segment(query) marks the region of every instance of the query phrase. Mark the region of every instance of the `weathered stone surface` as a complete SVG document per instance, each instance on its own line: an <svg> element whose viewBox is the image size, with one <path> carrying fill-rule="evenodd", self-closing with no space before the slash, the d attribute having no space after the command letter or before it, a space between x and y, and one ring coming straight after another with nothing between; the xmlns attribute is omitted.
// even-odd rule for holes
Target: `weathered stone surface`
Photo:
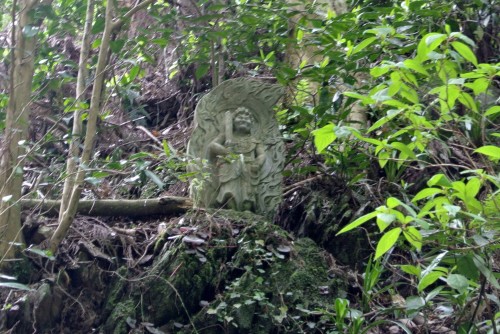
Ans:
<svg viewBox="0 0 500 334"><path fill-rule="evenodd" d="M280 201L284 147L274 115L273 106L283 94L283 87L245 78L227 80L202 98L195 111L195 128L188 146L188 154L191 159L190 169L196 173L191 183L191 195L197 207L214 207L268 214L274 211Z"/></svg>

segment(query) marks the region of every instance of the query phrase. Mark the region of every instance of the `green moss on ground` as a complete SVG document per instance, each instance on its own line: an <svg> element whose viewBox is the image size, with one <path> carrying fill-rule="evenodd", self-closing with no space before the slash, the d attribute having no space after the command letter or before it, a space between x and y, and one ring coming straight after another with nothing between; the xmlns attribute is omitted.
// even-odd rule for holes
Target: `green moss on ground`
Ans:
<svg viewBox="0 0 500 334"><path fill-rule="evenodd" d="M223 331L231 333L264 333L305 331L321 319L314 311L331 306L340 289L344 289L345 282L329 278L329 268L326 254L310 239L305 238L294 241L287 232L258 215L221 210L214 213L194 213L183 216L183 225L172 230L152 266L140 279L136 279L128 289L131 293L122 295L130 300L117 303L107 323L113 322L121 314L133 314L124 306L130 306L129 301L133 299L138 309L135 313L138 319L175 332L194 333L193 325L200 333L219 333ZM114 291L124 291L123 281L115 283ZM115 298L119 294L112 292L109 297ZM124 326L123 322L118 322L118 326Z"/></svg>

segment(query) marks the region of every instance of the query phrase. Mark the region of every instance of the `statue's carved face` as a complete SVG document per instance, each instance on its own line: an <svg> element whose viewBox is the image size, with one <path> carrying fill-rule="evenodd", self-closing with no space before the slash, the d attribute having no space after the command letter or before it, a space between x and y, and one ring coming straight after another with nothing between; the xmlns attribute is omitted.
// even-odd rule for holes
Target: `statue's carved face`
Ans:
<svg viewBox="0 0 500 334"><path fill-rule="evenodd" d="M251 114L249 110L247 109L242 109L236 113L233 122L233 126L235 131L238 131L244 133L250 133L253 119Z"/></svg>

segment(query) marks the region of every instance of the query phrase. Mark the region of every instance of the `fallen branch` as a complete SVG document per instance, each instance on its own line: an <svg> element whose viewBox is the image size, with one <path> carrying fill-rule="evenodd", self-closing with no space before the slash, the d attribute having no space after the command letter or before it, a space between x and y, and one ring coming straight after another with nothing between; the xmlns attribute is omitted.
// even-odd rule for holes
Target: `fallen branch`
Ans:
<svg viewBox="0 0 500 334"><path fill-rule="evenodd" d="M122 199L116 200L107 199L103 200L80 200L78 206L77 213L84 215L95 216L126 216L130 217L173 214L185 212L193 207L191 199L182 197L169 196L159 198L135 200L126 200ZM21 199L21 205L22 209L38 209L46 215L58 216L60 207L60 200L47 200Z"/></svg>

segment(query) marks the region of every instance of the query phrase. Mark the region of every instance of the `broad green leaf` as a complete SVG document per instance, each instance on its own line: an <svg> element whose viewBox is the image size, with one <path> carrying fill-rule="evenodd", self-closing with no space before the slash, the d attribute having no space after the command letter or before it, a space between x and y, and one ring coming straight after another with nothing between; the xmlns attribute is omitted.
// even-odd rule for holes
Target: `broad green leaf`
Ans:
<svg viewBox="0 0 500 334"><path fill-rule="evenodd" d="M321 153L338 137L335 135L334 128L334 124L329 124L319 129L313 131L312 133L314 137L314 143L319 153Z"/></svg>
<svg viewBox="0 0 500 334"><path fill-rule="evenodd" d="M377 215L377 219L376 221L379 228L380 232L382 232L396 219L396 215L392 214L384 213L380 213Z"/></svg>
<svg viewBox="0 0 500 334"><path fill-rule="evenodd" d="M429 180L427 181L427 185L430 187L432 187L436 185L438 186L447 187L451 187L452 185L450 181L448 179L444 174L436 174Z"/></svg>
<svg viewBox="0 0 500 334"><path fill-rule="evenodd" d="M403 231L404 236L408 242L412 245L419 251L421 250L422 246L422 236L420 232L414 227L410 227Z"/></svg>
<svg viewBox="0 0 500 334"><path fill-rule="evenodd" d="M377 259L383 255L392 248L397 241L401 232L401 228L398 227L391 230L385 233L379 241L376 248L376 251L374 259L376 260Z"/></svg>
<svg viewBox="0 0 500 334"><path fill-rule="evenodd" d="M468 182L465 187L466 198L469 199L475 198L476 196L479 192L481 186L481 182L479 178L475 177L472 177Z"/></svg>
<svg viewBox="0 0 500 334"><path fill-rule="evenodd" d="M402 204L402 202L398 199L394 197L390 197L386 200L386 204L388 208L392 209Z"/></svg>
<svg viewBox="0 0 500 334"><path fill-rule="evenodd" d="M441 42L445 40L448 37L444 34L436 33L430 33L425 36L424 35L423 41L424 39L429 51L431 51L441 44Z"/></svg>
<svg viewBox="0 0 500 334"><path fill-rule="evenodd" d="M479 148L473 152L480 153L489 157L493 160L497 160L500 159L500 147L491 145L487 145Z"/></svg>
<svg viewBox="0 0 500 334"><path fill-rule="evenodd" d="M484 93L488 90L490 83L490 82L487 78L481 77L483 78L477 78L474 82L465 84L465 86L472 89L474 93L475 96L478 96L480 94Z"/></svg>
<svg viewBox="0 0 500 334"><path fill-rule="evenodd" d="M406 67L416 72L424 75L429 76L429 74L422 65L421 63L414 59L408 59L403 62L403 63Z"/></svg>
<svg viewBox="0 0 500 334"><path fill-rule="evenodd" d="M406 300L406 310L411 311L419 310L420 309L425 306L425 301L422 297L418 296L409 296Z"/></svg>
<svg viewBox="0 0 500 334"><path fill-rule="evenodd" d="M466 45L460 42L454 41L456 42L450 42L453 47L463 58L472 63L476 66L478 65L477 59L473 51Z"/></svg>
<svg viewBox="0 0 500 334"><path fill-rule="evenodd" d="M475 42L470 38L463 34L459 32L452 32L450 35L450 37L457 37L466 43L470 45L468 46L474 47L476 46Z"/></svg>
<svg viewBox="0 0 500 334"><path fill-rule="evenodd" d="M437 188L425 188L416 194L415 196L412 200L412 202L416 202L419 200L426 198L431 197L435 195L443 192L441 189Z"/></svg>
<svg viewBox="0 0 500 334"><path fill-rule="evenodd" d="M461 274L465 276L469 279L475 281L479 280L479 271L473 260L471 254L467 254L458 258L457 263L457 271Z"/></svg>
<svg viewBox="0 0 500 334"><path fill-rule="evenodd" d="M426 275L422 278L418 284L418 291L422 291L430 285L437 281L438 279L442 277L445 273L441 271L431 271Z"/></svg>
<svg viewBox="0 0 500 334"><path fill-rule="evenodd" d="M379 77L387 73L391 68L388 66L379 66L372 68L370 71L370 75L374 77L375 78Z"/></svg>
<svg viewBox="0 0 500 334"><path fill-rule="evenodd" d="M460 93L458 96L458 100L465 106L477 113L478 111L479 113L478 108L476 102L469 93L465 92L460 92Z"/></svg>
<svg viewBox="0 0 500 334"><path fill-rule="evenodd" d="M379 212L374 211L374 212L369 213L360 217L340 230L336 235L342 234L355 228L376 217L378 213Z"/></svg>
<svg viewBox="0 0 500 334"><path fill-rule="evenodd" d="M32 290L29 287L23 284L11 282L0 282L0 288L6 288L22 290L28 291Z"/></svg>

